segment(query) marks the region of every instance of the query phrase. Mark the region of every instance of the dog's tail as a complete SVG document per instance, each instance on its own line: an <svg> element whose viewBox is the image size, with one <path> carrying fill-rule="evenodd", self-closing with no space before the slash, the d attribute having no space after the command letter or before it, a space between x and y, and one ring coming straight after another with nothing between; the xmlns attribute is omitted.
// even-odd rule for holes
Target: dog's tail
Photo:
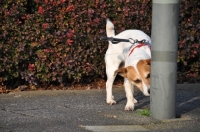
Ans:
<svg viewBox="0 0 200 132"><path fill-rule="evenodd" d="M106 21L106 29L107 37L110 37L115 36L115 32L113 23L108 19Z"/></svg>

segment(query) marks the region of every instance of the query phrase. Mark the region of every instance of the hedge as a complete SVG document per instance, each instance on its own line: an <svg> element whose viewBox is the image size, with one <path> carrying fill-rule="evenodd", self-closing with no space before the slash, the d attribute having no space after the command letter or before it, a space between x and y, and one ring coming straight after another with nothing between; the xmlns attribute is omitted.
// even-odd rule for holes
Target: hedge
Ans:
<svg viewBox="0 0 200 132"><path fill-rule="evenodd" d="M0 80L6 85L11 85L16 86L24 84L31 84L35 85L48 84L53 82L61 84L90 83L96 78L101 78L106 79L105 70L104 56L108 43L104 41L100 41L99 37L105 35L105 22L106 18L110 18L115 25L116 33L118 33L126 29L140 29L150 35L151 33L151 20L152 4L150 0L136 0L132 1L128 0L68 0L70 1L62 0L1 0L0 11L1 22L0 37L1 37L0 44ZM197 0L180 0L180 12L178 54L178 76L177 80L179 83L188 82L200 82L199 71L200 65L199 54L199 45L200 47L199 38L200 34L199 33L200 26L199 21L200 16L198 15L200 2Z"/></svg>

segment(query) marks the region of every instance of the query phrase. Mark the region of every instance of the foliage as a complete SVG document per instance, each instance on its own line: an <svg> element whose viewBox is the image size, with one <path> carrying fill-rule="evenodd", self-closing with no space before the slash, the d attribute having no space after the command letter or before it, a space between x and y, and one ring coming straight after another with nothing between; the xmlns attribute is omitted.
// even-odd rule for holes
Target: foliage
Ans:
<svg viewBox="0 0 200 132"><path fill-rule="evenodd" d="M185 0L181 0L180 3L179 30L178 57L178 81L181 82L188 82L192 83L196 82L200 82L200 57L199 59L200 53L200 48L199 50L200 44L200 17L198 14L200 10L200 2L197 0L191 1Z"/></svg>
<svg viewBox="0 0 200 132"><path fill-rule="evenodd" d="M152 115L151 114L150 110L148 109L138 109L137 112L139 115L148 116Z"/></svg>
<svg viewBox="0 0 200 132"><path fill-rule="evenodd" d="M78 0L74 1L58 0L2 0L0 3L0 16L1 20L0 25L1 26L0 33L0 76L3 80L4 84L12 84L12 82L16 82L21 84L26 83L37 85L52 82L72 84L70 83L89 83L96 78L105 78L105 72L104 55L107 48L107 42L100 41L99 37L105 34L105 22L106 18L110 18L115 25L116 33L118 33L126 29L140 29L149 34L151 30L151 6L152 4L150 0L137 0L133 1L127 0ZM196 78L199 74L199 34L199 17L198 13L199 9L199 2L196 0L192 1L182 0L180 4L179 50L178 66L179 82L185 81L189 78ZM199 77L194 81L200 81Z"/></svg>

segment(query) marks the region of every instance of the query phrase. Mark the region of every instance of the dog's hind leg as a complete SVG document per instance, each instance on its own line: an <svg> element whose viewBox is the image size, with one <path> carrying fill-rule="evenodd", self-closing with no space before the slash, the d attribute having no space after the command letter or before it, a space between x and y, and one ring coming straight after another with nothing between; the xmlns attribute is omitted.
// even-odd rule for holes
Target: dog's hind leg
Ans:
<svg viewBox="0 0 200 132"><path fill-rule="evenodd" d="M113 83L115 79L116 75L114 75L114 71L117 70L117 67L114 68L113 66L112 68L110 67L108 68L107 66L106 72L107 70L106 74L107 72L107 76L106 89L107 97L106 98L106 102L111 105L116 104L116 100L115 102L114 97L112 93L112 89Z"/></svg>
<svg viewBox="0 0 200 132"><path fill-rule="evenodd" d="M105 59L106 65L107 83L106 81L106 94L107 92L106 102L111 105L116 104L116 100L115 102L114 97L112 93L112 89L113 83L115 79L116 75L114 73L119 67L121 63L124 60L120 59L119 59L121 56L122 59L121 54L120 56L120 57L119 56L113 55L106 55Z"/></svg>

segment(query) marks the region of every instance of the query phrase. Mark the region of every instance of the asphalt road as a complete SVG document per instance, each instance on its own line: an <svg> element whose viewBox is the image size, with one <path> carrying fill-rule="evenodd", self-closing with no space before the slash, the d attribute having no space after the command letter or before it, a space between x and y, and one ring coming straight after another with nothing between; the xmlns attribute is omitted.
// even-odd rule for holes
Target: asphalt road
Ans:
<svg viewBox="0 0 200 132"><path fill-rule="evenodd" d="M124 132L127 131L131 132L140 131L165 131L196 132L200 130L200 84L179 84L177 88L177 102L176 112L179 118L164 120L157 120L147 116L139 115L137 111L139 109L144 109L149 108L150 104L149 97L143 96L141 92L136 91L135 98L140 102L135 107L135 111L123 111L126 103L125 93L123 88L115 88L113 91L117 104L111 106L106 104L105 97L106 99L106 93L105 89L95 90L69 90L41 91L15 92L7 94L0 94L0 132L73 132L104 131L120 131Z"/></svg>

